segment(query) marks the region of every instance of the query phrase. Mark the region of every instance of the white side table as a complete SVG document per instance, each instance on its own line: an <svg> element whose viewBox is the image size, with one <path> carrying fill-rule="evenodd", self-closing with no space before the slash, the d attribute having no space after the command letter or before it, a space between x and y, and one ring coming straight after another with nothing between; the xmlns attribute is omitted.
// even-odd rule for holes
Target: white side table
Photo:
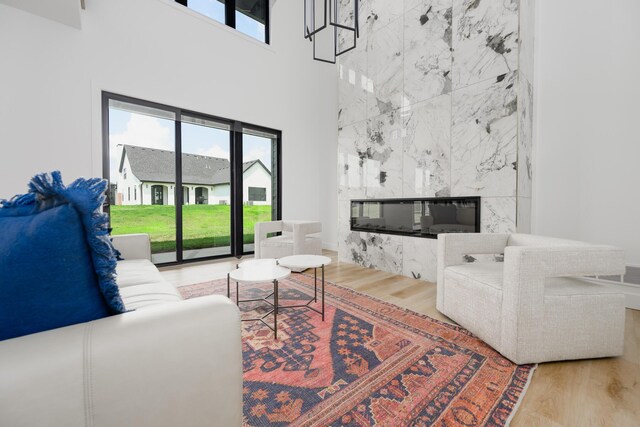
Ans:
<svg viewBox="0 0 640 427"><path fill-rule="evenodd" d="M314 297L305 304L299 305L280 306L277 308L292 308L303 307L314 311L322 315L322 321L324 321L325 315L325 266L330 264L331 260L329 257L317 255L294 255L278 259L278 265L292 269L301 271L310 268L314 268ZM317 268L321 268L322 279L321 298L321 310L317 310L309 305L313 302L317 302Z"/></svg>
<svg viewBox="0 0 640 427"><path fill-rule="evenodd" d="M236 281L236 302L238 306L241 302L264 301L271 305L273 309L261 317L241 320L246 321L260 321L274 331L274 338L277 339L277 318L279 309L278 300L278 281L290 276L292 270L270 263L257 263L244 268L239 268L228 273L227 280L227 295L230 299L230 280ZM264 283L266 282L273 282L273 292L265 297L259 299L239 300L239 283ZM264 319L273 312L274 315L274 325L272 328ZM272 303L266 299L273 294L274 302Z"/></svg>
<svg viewBox="0 0 640 427"><path fill-rule="evenodd" d="M251 259L243 261L237 264L237 268L253 268L266 266L273 265L277 265L277 260L272 258L265 258L263 259Z"/></svg>

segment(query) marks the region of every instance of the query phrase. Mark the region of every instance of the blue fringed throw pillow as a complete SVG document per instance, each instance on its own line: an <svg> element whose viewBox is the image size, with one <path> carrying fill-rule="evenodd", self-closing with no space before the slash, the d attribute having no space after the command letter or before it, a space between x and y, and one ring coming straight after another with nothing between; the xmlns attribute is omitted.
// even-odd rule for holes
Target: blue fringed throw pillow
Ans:
<svg viewBox="0 0 640 427"><path fill-rule="evenodd" d="M93 320L126 311L115 280L116 257L107 233L108 217L100 211L107 185L106 181L99 179L78 179L66 188L59 172L35 176L29 184L29 193L9 200L0 200L0 341L42 331Z"/></svg>

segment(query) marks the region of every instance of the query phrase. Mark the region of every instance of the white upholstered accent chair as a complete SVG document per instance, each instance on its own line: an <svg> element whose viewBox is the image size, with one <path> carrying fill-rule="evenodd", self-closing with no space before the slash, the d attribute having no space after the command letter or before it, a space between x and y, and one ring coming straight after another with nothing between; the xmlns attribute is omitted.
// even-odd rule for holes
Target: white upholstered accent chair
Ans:
<svg viewBox="0 0 640 427"><path fill-rule="evenodd" d="M625 315L625 295L606 286L589 281L581 276L619 275L625 272L625 252L614 247L524 234L439 234L438 240L437 305L438 310L477 336L516 364L575 359L620 356L623 350ZM504 262L464 262L467 255L504 253Z"/></svg>
<svg viewBox="0 0 640 427"><path fill-rule="evenodd" d="M254 225L255 239L255 258L280 258L293 255L306 254L320 255L322 252L322 243L321 238L316 234L322 232L322 224L319 222L307 221L273 221L269 222L259 222ZM270 233L283 233L279 236L266 237Z"/></svg>

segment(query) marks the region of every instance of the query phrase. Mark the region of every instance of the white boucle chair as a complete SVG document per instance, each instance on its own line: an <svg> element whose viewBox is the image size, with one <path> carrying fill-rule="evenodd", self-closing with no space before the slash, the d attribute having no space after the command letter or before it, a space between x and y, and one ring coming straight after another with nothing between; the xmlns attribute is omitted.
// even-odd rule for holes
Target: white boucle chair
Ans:
<svg viewBox="0 0 640 427"><path fill-rule="evenodd" d="M269 222L259 222L254 225L255 239L255 259L268 258L273 258L277 259L287 256L305 254L320 255L322 252L322 242L320 237L312 235L322 232L322 224L319 222L307 221L273 221ZM270 233L283 233L279 236L266 237Z"/></svg>
<svg viewBox="0 0 640 427"><path fill-rule="evenodd" d="M625 273L625 255L623 250L613 247L525 234L474 234L442 234L438 235L437 280L437 310L470 331L509 359L518 364L575 359L620 356L623 351L625 316L625 295L581 276L618 275ZM466 255L504 253L504 262L465 262Z"/></svg>

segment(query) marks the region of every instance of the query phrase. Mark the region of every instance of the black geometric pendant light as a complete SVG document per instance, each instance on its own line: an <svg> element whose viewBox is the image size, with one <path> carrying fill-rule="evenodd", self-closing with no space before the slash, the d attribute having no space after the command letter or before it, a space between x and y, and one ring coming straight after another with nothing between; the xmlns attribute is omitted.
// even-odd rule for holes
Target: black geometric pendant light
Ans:
<svg viewBox="0 0 640 427"><path fill-rule="evenodd" d="M359 36L359 0L304 0L304 37L313 43L313 58L318 61L335 64L337 57L356 48L356 41Z"/></svg>

